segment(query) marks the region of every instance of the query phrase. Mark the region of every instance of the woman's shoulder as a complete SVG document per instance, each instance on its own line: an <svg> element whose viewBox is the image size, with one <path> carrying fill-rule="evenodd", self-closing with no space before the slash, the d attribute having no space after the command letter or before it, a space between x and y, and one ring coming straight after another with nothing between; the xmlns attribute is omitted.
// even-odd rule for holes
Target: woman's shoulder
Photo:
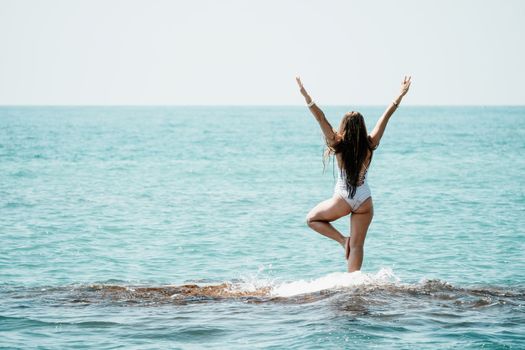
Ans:
<svg viewBox="0 0 525 350"><path fill-rule="evenodd" d="M375 150L376 150L379 145L379 143L375 144L371 136L369 134L368 137L367 137L370 150L374 151Z"/></svg>

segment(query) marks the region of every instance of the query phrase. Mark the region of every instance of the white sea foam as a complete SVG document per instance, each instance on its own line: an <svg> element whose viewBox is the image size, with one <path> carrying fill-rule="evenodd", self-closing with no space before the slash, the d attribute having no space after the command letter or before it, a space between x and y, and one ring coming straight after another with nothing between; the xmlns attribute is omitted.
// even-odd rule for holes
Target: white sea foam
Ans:
<svg viewBox="0 0 525 350"><path fill-rule="evenodd" d="M358 271L352 273L342 272L336 272L308 281L302 280L287 282L279 282L273 278L263 277L260 270L255 274L242 276L239 281L227 283L229 291L238 292L255 293L264 289L268 290L269 296L276 297L287 297L318 292L324 290L331 290L350 287L366 285L373 286L390 285L395 284L399 285L400 280L389 267L385 267L374 273L366 273Z"/></svg>
<svg viewBox="0 0 525 350"><path fill-rule="evenodd" d="M325 290L365 285L379 285L399 283L399 279L394 274L391 268L382 268L376 273L372 274L359 271L350 273L342 272L335 272L313 280L308 281L302 280L291 282L282 283L274 286L271 290L271 296L285 297L289 297L297 295L317 292Z"/></svg>

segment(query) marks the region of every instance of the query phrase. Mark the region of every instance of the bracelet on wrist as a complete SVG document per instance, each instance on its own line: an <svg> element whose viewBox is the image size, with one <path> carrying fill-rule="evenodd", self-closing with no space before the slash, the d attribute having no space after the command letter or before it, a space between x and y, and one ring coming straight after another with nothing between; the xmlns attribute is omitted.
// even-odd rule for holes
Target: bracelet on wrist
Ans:
<svg viewBox="0 0 525 350"><path fill-rule="evenodd" d="M311 102L306 105L310 108L316 103L312 100Z"/></svg>
<svg viewBox="0 0 525 350"><path fill-rule="evenodd" d="M394 99L392 102L396 108L399 106L399 102L398 104Z"/></svg>

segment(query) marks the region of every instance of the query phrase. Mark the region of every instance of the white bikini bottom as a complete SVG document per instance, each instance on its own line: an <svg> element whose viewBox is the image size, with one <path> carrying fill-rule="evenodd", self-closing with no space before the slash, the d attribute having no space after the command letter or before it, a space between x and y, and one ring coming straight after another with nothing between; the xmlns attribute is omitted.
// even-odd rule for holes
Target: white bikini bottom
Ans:
<svg viewBox="0 0 525 350"><path fill-rule="evenodd" d="M371 196L371 190L366 182L356 188L355 194L353 198L350 198L350 194L346 188L346 184L339 178L334 189L334 193L340 196L348 202L353 211L357 210L363 203L365 201Z"/></svg>

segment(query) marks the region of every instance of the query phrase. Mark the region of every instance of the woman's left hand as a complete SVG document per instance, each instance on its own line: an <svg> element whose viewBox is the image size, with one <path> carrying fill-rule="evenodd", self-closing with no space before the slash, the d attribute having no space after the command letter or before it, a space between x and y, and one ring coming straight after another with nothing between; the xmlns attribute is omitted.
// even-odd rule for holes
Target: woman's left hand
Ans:
<svg viewBox="0 0 525 350"><path fill-rule="evenodd" d="M305 97L308 95L303 85L299 76L296 76L296 80L299 86L301 94Z"/></svg>

